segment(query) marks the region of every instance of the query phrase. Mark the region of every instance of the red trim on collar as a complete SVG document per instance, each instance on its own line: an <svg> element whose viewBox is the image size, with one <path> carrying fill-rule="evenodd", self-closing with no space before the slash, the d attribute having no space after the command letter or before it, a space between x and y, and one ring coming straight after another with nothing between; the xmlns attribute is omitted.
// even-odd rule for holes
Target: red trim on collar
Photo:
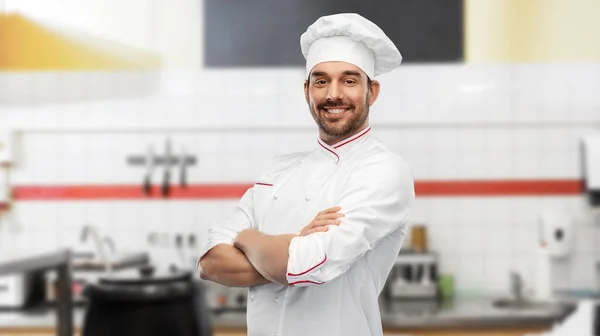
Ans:
<svg viewBox="0 0 600 336"><path fill-rule="evenodd" d="M356 135L352 138L348 139L341 143L334 145L333 148L336 149L349 143L358 139L368 133L371 129L372 128L368 127L360 133Z"/></svg>
<svg viewBox="0 0 600 336"><path fill-rule="evenodd" d="M364 130L357 134L332 146L329 146L323 143L321 139L318 139L318 144L336 157L337 161L336 163L339 163L340 159L339 155L329 147L336 149L341 147L362 137L366 134L372 129L369 125L368 127L364 129Z"/></svg>
<svg viewBox="0 0 600 336"><path fill-rule="evenodd" d="M336 156L337 160L338 163L340 159L338 154L333 151L325 146L319 141L318 140L319 145L331 153Z"/></svg>

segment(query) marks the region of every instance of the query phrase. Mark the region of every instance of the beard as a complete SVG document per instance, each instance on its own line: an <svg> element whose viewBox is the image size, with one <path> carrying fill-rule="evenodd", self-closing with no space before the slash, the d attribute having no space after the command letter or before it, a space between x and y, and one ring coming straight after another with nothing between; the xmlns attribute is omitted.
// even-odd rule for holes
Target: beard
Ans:
<svg viewBox="0 0 600 336"><path fill-rule="evenodd" d="M314 104L309 104L309 108L312 115L320 130L329 137L343 139L353 135L363 126L369 115L369 107L368 103L369 99L369 95L368 93L363 105L358 107L350 102L345 101L325 102L314 106ZM350 108L346 113L350 115L338 120L327 120L322 114L327 112L321 112L325 108L334 108L338 106L345 106Z"/></svg>

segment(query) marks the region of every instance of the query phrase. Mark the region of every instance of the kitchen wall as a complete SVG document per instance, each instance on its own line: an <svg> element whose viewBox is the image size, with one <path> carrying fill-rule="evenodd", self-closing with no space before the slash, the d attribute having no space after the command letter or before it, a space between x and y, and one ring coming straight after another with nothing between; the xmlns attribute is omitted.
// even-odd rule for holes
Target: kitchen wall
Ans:
<svg viewBox="0 0 600 336"><path fill-rule="evenodd" d="M86 186L140 186L147 169L128 165L127 158L132 155L145 155L149 144L161 155L166 137L172 138L174 155L184 151L197 157L197 164L189 168L189 184L252 185L274 154L311 149L316 145L316 130L302 97L302 69L276 69L253 69L138 72L66 72L0 73L0 125L15 129L18 139L11 183L18 190L29 187L28 194L17 200L13 212L0 223L0 252L15 249L43 249L65 246L87 249L78 241L81 225L92 224L115 239L118 250L150 249L155 259L165 263L179 260L172 247L151 245L148 238L150 233L196 233L203 242L208 225L216 223L235 203L235 198L153 199L134 198L62 199L60 194L48 193L49 187ZM600 62L496 65L407 65L381 78L382 92L371 113L373 133L410 162L417 182L428 181L567 180L575 183L582 178L578 142L581 137L600 130ZM600 256L600 223L594 223L583 194L549 192L537 195L503 195L473 196L418 194L412 222L428 225L431 249L440 253L442 271L455 274L458 288L463 295L507 291L509 270L519 270L528 285L533 283L538 214L545 211L568 215L574 226L576 243L569 259L555 266L559 286L595 286L594 263ZM162 167L153 174L154 184L162 183Z"/></svg>

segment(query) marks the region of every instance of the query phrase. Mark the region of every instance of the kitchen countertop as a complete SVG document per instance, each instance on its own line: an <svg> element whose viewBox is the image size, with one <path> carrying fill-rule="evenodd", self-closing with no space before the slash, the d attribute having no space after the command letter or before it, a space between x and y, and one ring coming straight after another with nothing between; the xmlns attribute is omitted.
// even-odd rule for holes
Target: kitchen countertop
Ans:
<svg viewBox="0 0 600 336"><path fill-rule="evenodd" d="M549 328L567 316L574 308L574 304L566 304L555 309L508 309L494 308L492 300L486 299L476 300L458 300L444 306L414 303L395 303L381 306L382 322L384 329L417 329L440 328L473 328L532 327ZM56 312L46 307L22 311L14 311L0 310L0 329L43 328L53 328L56 323ZM213 316L212 322L214 328L245 328L246 324L245 312L224 312ZM73 319L74 327L78 328L82 326L84 315L84 308L75 308Z"/></svg>
<svg viewBox="0 0 600 336"><path fill-rule="evenodd" d="M492 299L473 299L469 300L457 300L442 306L438 304L425 302L398 302L380 306L383 329L411 329L458 328L499 328L508 327L513 328L517 327L532 328L549 328L569 315L575 309L575 304L566 302L551 309L511 309L495 308ZM215 327L241 328L246 326L245 314L241 312L220 313L214 317L213 322Z"/></svg>
<svg viewBox="0 0 600 336"><path fill-rule="evenodd" d="M495 308L491 299L481 299L477 300L458 300L442 305L413 304L415 305L398 302L381 307L382 323L384 328L389 329L456 328L500 328L504 327L543 328L548 328L567 317L575 308L575 303L564 303L554 306L542 308L518 309Z"/></svg>
<svg viewBox="0 0 600 336"><path fill-rule="evenodd" d="M52 328L56 327L57 315L55 310L47 307L37 308L27 310L0 309L0 330L5 329L39 328ZM84 308L74 308L73 313L73 328L79 328L83 323Z"/></svg>
<svg viewBox="0 0 600 336"><path fill-rule="evenodd" d="M71 255L70 251L65 249L66 250L50 251L15 255L7 254L0 257L0 275L33 271L52 269L65 265L70 261Z"/></svg>

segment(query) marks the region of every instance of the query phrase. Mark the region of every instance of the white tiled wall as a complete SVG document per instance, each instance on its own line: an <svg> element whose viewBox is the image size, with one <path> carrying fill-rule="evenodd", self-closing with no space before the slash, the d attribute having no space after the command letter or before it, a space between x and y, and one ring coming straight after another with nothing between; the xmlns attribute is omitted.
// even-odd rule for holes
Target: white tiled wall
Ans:
<svg viewBox="0 0 600 336"><path fill-rule="evenodd" d="M183 149L198 157L198 165L189 169L190 183L229 182L253 182L274 154L310 149L315 145L316 129L305 104L302 91L303 70L302 69L247 69L152 73L0 73L0 127L8 126L21 131L20 145L12 180L15 185L141 184L146 169L125 164L128 154L145 154L149 144L161 154L167 136L173 140L175 155ZM406 66L381 78L382 92L371 112L373 133L410 161L416 180L581 178L578 138L600 129L600 63L581 64L462 65ZM600 225L594 224L583 195L570 197L418 197L412 221L429 226L431 248L440 252L442 271L455 274L462 293L498 292L507 291L509 270L517 270L532 284L538 214L548 209L569 214L575 227L577 244L570 259L557 265L557 283L562 286L595 286L594 262L600 258ZM0 249L37 246L78 246L79 230L85 223L97 225L102 233L113 235L118 249L149 249L147 235L152 232L198 234L201 242L207 226L219 220L236 201L152 201L114 201L18 202L13 215L0 225ZM167 263L178 257L168 248L152 248L153 256ZM161 182L160 169L154 176L154 183Z"/></svg>

